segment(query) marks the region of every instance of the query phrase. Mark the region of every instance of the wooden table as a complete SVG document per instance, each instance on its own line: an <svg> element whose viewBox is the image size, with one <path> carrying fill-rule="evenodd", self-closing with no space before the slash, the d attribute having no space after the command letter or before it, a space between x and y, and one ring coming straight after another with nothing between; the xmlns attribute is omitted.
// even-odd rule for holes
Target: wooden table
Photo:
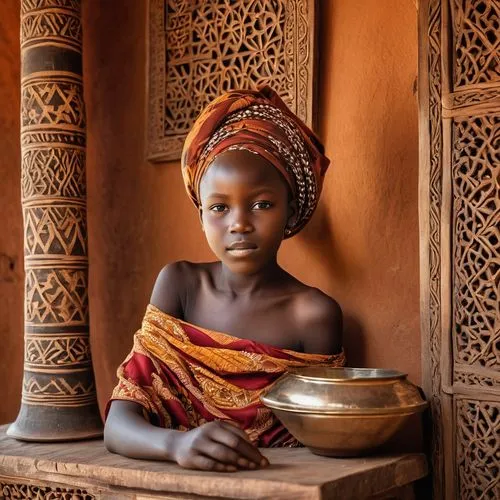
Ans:
<svg viewBox="0 0 500 500"><path fill-rule="evenodd" d="M269 458L271 466L263 470L222 473L184 470L172 463L128 459L108 452L104 447L102 440L46 444L21 442L7 437L5 433L8 426L0 426L0 498L57 498L79 500L96 499L138 499L142 500L165 499L275 499L297 500L385 498L384 492L404 491L405 494L394 493L390 498L410 498L411 483L427 475L427 465L424 455L412 454L343 459L326 458L315 455L305 448L262 449L263 454Z"/></svg>

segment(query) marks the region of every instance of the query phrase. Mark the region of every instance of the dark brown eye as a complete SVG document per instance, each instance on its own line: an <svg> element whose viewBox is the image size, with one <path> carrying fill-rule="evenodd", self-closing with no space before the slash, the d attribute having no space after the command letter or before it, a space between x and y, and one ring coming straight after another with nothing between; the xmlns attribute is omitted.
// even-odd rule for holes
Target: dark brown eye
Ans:
<svg viewBox="0 0 500 500"><path fill-rule="evenodd" d="M272 203L268 201L259 201L255 203L254 204L252 208L255 209L260 210L264 210L268 209L272 207Z"/></svg>
<svg viewBox="0 0 500 500"><path fill-rule="evenodd" d="M227 208L227 206L223 204L217 204L212 206L211 206L209 210L215 212L219 213L224 212Z"/></svg>

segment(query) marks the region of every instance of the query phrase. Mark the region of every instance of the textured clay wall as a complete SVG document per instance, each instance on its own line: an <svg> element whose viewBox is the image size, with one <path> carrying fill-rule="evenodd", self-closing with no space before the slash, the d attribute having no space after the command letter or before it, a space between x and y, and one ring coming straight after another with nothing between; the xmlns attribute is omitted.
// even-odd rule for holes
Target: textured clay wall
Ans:
<svg viewBox="0 0 500 500"><path fill-rule="evenodd" d="M417 16L414 1L387 0L382 10L379 0L321 0L320 25L319 132L332 159L319 210L304 233L284 244L279 258L285 267L301 279L337 298L345 313L345 344L350 366L390 367L408 372L412 381L420 382L420 353L418 277L417 169L417 104L414 92L417 58ZM91 320L92 349L101 409L115 384L115 369L131 347L132 334L138 328L156 275L165 263L180 259L199 261L213 259L199 227L197 216L184 191L178 163L150 164L144 160L145 105L146 3L134 0L84 1L84 62L88 124L88 152L87 161ZM8 109L0 108L0 127L14 129L0 135L8 148L0 148L2 175L8 174L10 186L0 202L8 207L8 230L3 229L0 252L21 252L20 210L17 204L19 176L18 129L18 86L17 11L12 7L11 20L5 19L2 1L0 22L8 25L13 39L0 38L1 45L10 44L0 57L1 64L9 66L8 96L2 84L1 96L8 101ZM10 294L2 274L0 285L0 334L12 344L7 359L2 352L1 365L18 372L21 356L21 299L10 304L5 317L4 305ZM15 415L20 379L8 394L8 415ZM11 140L5 140L5 133L13 135ZM5 52L13 57L7 62Z"/></svg>
<svg viewBox="0 0 500 500"><path fill-rule="evenodd" d="M19 7L19 0L3 0L0 4L0 347L0 401L0 423L15 420L20 402L23 355L23 303L24 289L22 217L20 199L20 117L19 113L20 103L19 91L20 87Z"/></svg>
<svg viewBox="0 0 500 500"><path fill-rule="evenodd" d="M282 246L281 263L300 278L337 298L346 315L345 344L351 365L390 367L407 371L415 382L420 382L420 356L418 278L417 168L417 104L414 92L417 58L417 14L413 1L390 0L381 10L379 0L329 1L321 2L319 131L334 162L326 180L322 202L312 223L302 234ZM157 272L167 262L180 259L199 261L212 258L199 227L197 216L184 191L178 162L152 165L144 161L145 97L145 39L146 13L141 2L88 2L84 17L86 89L88 116L88 174L91 275L92 332L100 399L103 403L114 383L114 367L129 349L132 334L139 325Z"/></svg>

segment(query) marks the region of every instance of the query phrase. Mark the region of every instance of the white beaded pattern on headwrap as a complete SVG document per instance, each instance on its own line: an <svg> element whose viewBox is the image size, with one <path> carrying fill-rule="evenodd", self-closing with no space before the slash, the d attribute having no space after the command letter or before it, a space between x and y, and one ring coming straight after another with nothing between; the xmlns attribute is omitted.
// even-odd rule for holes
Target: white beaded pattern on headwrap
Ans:
<svg viewBox="0 0 500 500"><path fill-rule="evenodd" d="M234 129L231 125L245 119L259 119L273 123L283 130L292 148L270 135L267 138L276 148L281 156L285 159L285 168L294 180L297 202L297 216L295 225L287 228L287 234L291 234L296 224L309 218L314 210L317 202L317 195L316 184L310 156L303 139L294 122L284 113L279 109L273 106L265 104L256 104L228 116L206 144L200 157L201 162L205 161L213 148L223 140L238 133L239 129ZM233 145L227 150L250 150L244 146Z"/></svg>

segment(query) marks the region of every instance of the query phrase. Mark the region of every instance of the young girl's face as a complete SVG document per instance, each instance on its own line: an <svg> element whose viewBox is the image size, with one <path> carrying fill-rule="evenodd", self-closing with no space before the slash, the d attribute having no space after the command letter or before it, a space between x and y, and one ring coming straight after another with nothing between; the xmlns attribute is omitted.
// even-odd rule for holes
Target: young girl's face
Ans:
<svg viewBox="0 0 500 500"><path fill-rule="evenodd" d="M293 207L289 200L289 188L280 173L261 156L245 150L234 150L221 153L208 168L200 183L200 199L201 203L200 216L209 246L219 259L232 271L239 274L254 274L275 258L284 235L284 231L287 221L293 214Z"/></svg>

